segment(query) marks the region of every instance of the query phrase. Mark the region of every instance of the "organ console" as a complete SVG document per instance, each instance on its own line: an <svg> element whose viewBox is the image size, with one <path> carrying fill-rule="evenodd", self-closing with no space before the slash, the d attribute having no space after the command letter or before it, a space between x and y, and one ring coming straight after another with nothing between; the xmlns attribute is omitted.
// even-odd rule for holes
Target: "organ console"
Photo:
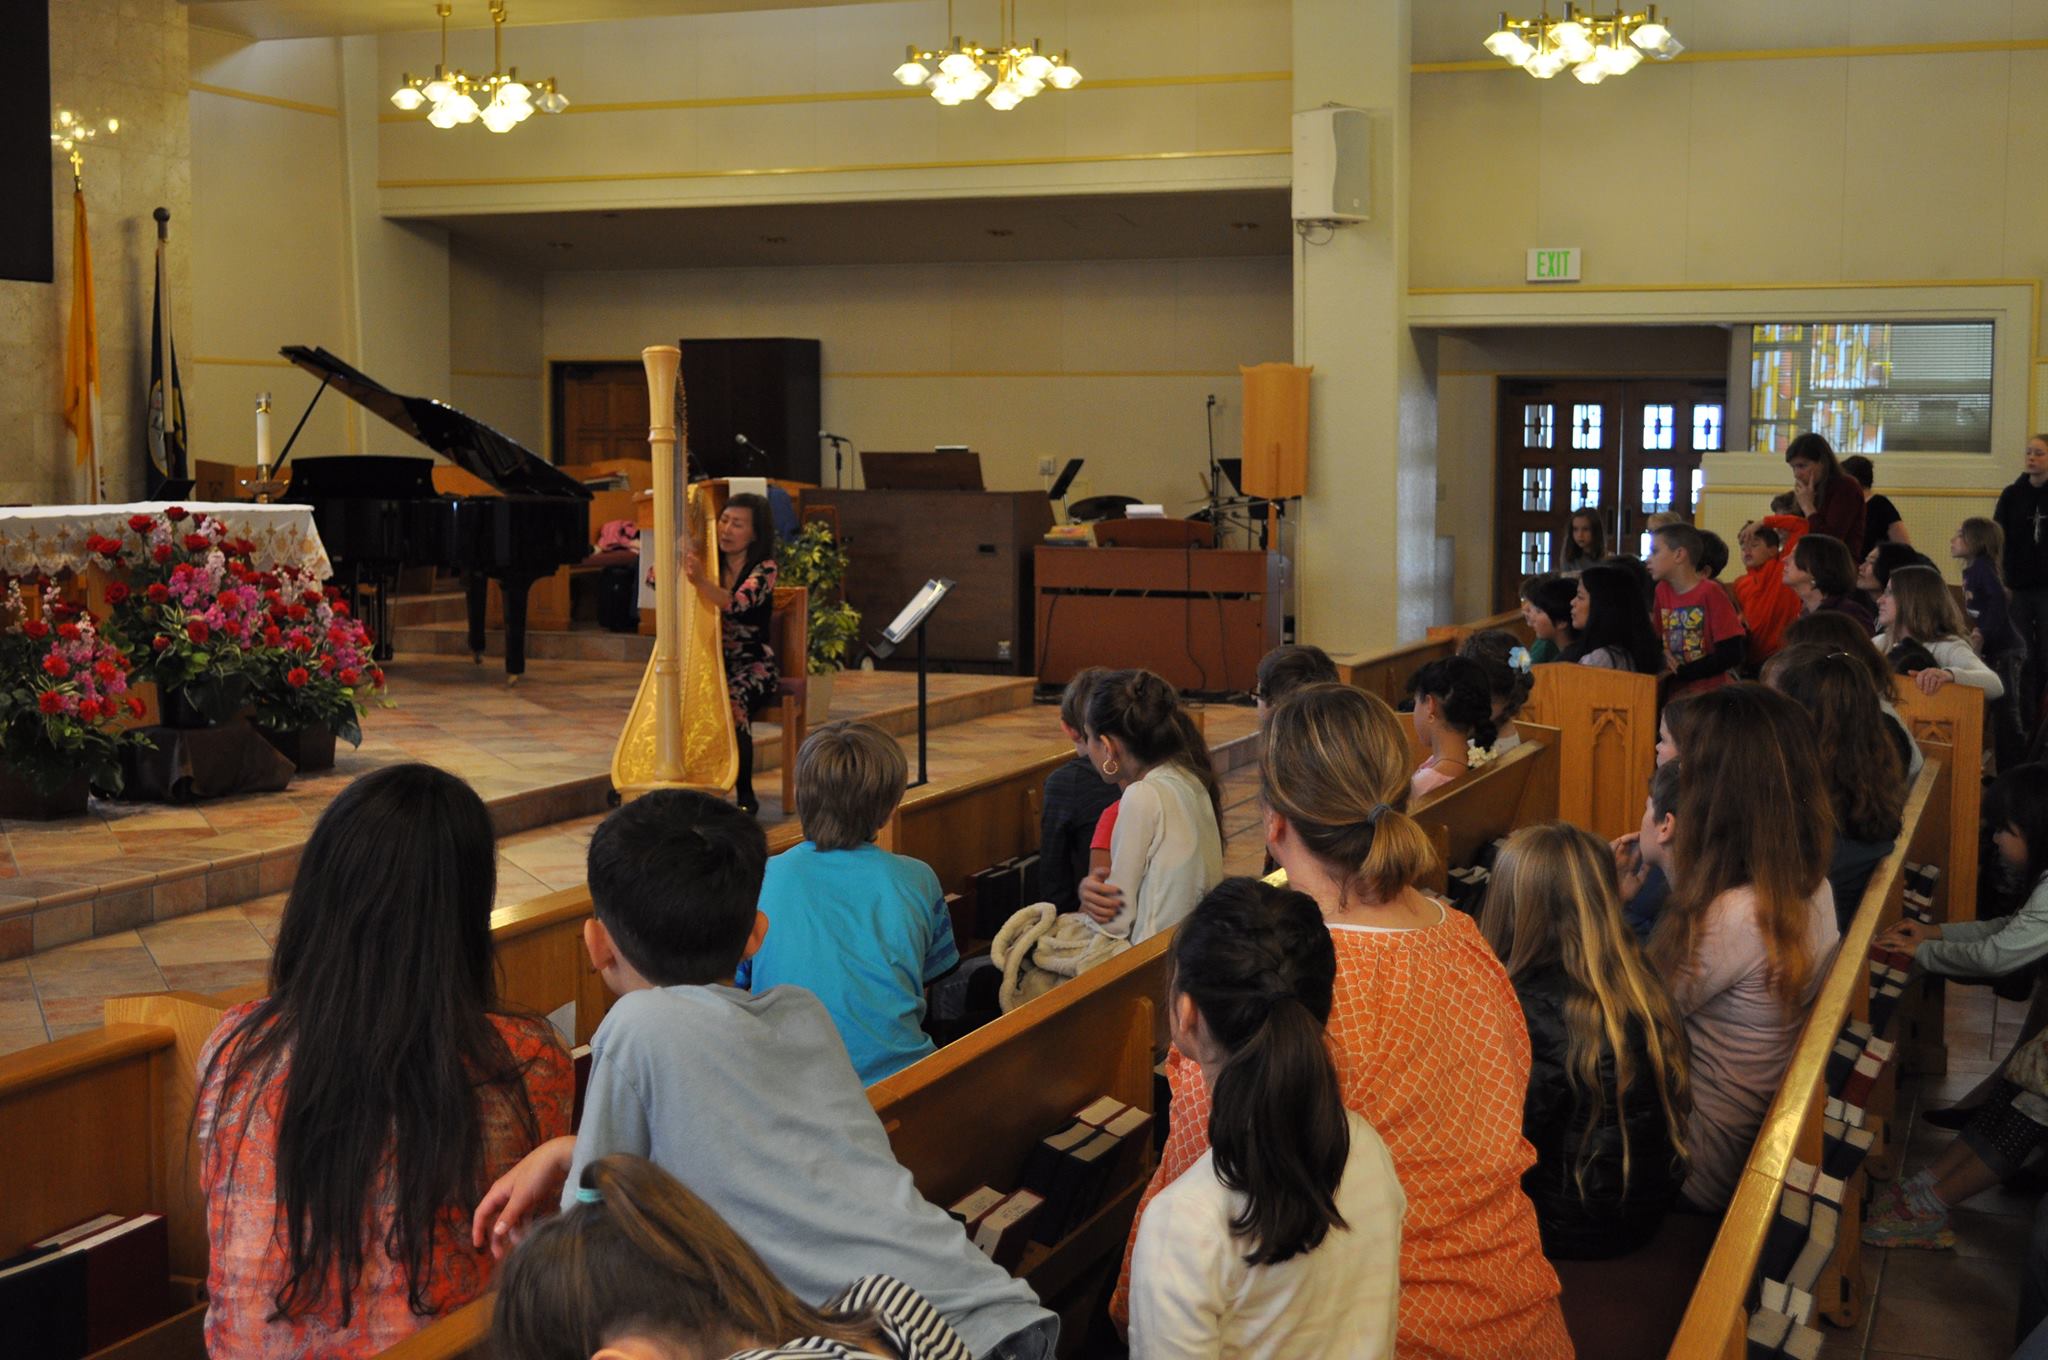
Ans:
<svg viewBox="0 0 2048 1360"><path fill-rule="evenodd" d="M372 627L378 660L391 657L389 606L400 567L423 566L451 569L464 579L471 653L482 661L488 581L499 581L503 600L508 684L525 670L526 604L531 584L589 556L588 488L504 435L438 400L397 394L319 347L287 346L280 353L296 366L335 388L430 449L497 489L498 495L453 496L437 494L432 482L433 459L412 457L347 455L307 459L293 466L286 501L312 505L317 529L352 606ZM376 590L364 616L364 586ZM282 469L292 447L289 441L276 466Z"/></svg>

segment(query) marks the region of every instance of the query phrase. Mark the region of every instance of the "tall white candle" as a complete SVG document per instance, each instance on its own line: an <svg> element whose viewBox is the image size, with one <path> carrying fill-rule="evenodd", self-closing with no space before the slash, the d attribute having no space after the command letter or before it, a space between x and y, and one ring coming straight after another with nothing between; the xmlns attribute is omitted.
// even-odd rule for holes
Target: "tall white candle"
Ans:
<svg viewBox="0 0 2048 1360"><path fill-rule="evenodd" d="M266 392L258 395L256 406L256 452L258 465L267 473L272 461L270 430L270 394Z"/></svg>

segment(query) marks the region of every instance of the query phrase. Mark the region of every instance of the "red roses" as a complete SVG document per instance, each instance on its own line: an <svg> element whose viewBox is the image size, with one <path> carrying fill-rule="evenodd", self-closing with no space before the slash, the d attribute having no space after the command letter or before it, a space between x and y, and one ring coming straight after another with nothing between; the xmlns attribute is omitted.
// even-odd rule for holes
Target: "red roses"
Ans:
<svg viewBox="0 0 2048 1360"><path fill-rule="evenodd" d="M302 688L310 681L310 675L305 667L295 667L286 672L285 679L287 684L294 688Z"/></svg>
<svg viewBox="0 0 2048 1360"><path fill-rule="evenodd" d="M56 714L61 712L63 707L63 696L55 690L47 690L40 693L38 697L38 706L40 711L45 714Z"/></svg>

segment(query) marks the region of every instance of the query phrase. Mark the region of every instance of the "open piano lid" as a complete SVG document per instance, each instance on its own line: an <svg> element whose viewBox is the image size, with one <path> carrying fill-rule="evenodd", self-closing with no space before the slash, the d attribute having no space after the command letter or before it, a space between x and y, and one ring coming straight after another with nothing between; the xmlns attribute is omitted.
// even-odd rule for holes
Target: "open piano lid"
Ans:
<svg viewBox="0 0 2048 1360"><path fill-rule="evenodd" d="M319 378L408 435L504 493L592 499L593 493L579 482L504 435L438 400L397 394L320 347L286 346L279 352L297 367Z"/></svg>

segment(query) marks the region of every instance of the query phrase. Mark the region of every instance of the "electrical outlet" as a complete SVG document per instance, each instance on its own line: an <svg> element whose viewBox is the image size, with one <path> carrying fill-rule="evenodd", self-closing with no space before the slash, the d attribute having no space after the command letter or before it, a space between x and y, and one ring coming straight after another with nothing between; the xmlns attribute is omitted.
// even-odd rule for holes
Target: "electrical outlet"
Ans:
<svg viewBox="0 0 2048 1360"><path fill-rule="evenodd" d="M1038 474L1042 477L1050 477L1056 474L1056 459L1049 457L1043 457L1038 460Z"/></svg>

